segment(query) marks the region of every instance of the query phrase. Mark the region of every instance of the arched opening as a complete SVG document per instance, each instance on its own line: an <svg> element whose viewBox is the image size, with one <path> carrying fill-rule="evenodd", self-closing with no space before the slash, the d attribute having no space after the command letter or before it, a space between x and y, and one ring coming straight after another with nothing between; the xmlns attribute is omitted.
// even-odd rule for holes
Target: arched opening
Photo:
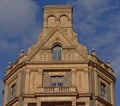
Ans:
<svg viewBox="0 0 120 106"><path fill-rule="evenodd" d="M54 27L56 24L56 20L55 16L49 16L48 19L48 27Z"/></svg>
<svg viewBox="0 0 120 106"><path fill-rule="evenodd" d="M60 17L60 26L63 27L67 27L68 23L68 17L64 15Z"/></svg>
<svg viewBox="0 0 120 106"><path fill-rule="evenodd" d="M57 45L53 47L52 52L52 60L55 61L61 61L62 59L62 47L59 45Z"/></svg>
<svg viewBox="0 0 120 106"><path fill-rule="evenodd" d="M64 15L60 17L60 23L63 23L68 21L67 16Z"/></svg>

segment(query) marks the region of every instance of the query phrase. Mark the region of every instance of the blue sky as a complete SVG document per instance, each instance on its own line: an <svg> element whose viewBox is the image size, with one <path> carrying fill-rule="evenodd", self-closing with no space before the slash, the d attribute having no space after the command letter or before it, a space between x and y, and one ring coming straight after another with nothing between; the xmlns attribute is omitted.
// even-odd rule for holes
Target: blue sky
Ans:
<svg viewBox="0 0 120 106"><path fill-rule="evenodd" d="M120 106L120 89L119 91L120 85L120 32L120 1L118 0L0 0L0 103L2 103L2 93L3 86L2 82L3 78L7 65L8 61L15 62L16 59L19 54L20 50L23 49L27 52L27 48L29 47L37 41L37 36L40 32L42 27L42 21L43 13L42 8L43 10L44 5L59 4L69 4L73 6L73 27L76 33L78 34L79 42L87 46L88 51L90 52L92 48L95 48L98 57L106 63L109 58L111 61L112 66L115 71L115 75L117 79L116 86L115 85L116 93L116 106Z"/></svg>

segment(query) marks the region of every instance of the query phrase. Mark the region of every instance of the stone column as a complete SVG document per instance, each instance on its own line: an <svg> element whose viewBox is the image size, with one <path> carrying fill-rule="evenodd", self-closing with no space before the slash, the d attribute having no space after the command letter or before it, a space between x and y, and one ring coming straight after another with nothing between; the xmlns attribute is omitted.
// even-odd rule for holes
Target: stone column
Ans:
<svg viewBox="0 0 120 106"><path fill-rule="evenodd" d="M116 105L115 102L115 93L113 92L115 92L114 88L114 84L112 84L114 83L110 84L110 88L111 96L110 95L111 99L111 103L114 105Z"/></svg>
<svg viewBox="0 0 120 106"><path fill-rule="evenodd" d="M76 106L76 98L75 96L72 100L72 106Z"/></svg>
<svg viewBox="0 0 120 106"><path fill-rule="evenodd" d="M72 86L76 86L76 70L74 69L71 70L72 74Z"/></svg>
<svg viewBox="0 0 120 106"><path fill-rule="evenodd" d="M24 106L28 106L28 103L24 102Z"/></svg>
<svg viewBox="0 0 120 106"><path fill-rule="evenodd" d="M41 97L37 97L36 100L37 98L37 106L41 106Z"/></svg>
<svg viewBox="0 0 120 106"><path fill-rule="evenodd" d="M37 102L37 106L41 106L41 102L39 102L41 101Z"/></svg>
<svg viewBox="0 0 120 106"><path fill-rule="evenodd" d="M29 88L30 84L29 86L30 80L30 69L26 69L26 73L25 71L26 75L25 80L25 93L28 94L29 92Z"/></svg>

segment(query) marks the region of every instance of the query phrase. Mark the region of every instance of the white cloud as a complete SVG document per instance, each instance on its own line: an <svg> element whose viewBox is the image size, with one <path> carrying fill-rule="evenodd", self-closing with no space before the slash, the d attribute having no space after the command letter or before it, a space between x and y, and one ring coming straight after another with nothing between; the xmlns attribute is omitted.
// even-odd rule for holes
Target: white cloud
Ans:
<svg viewBox="0 0 120 106"><path fill-rule="evenodd" d="M8 51L12 51L16 50L19 46L17 43L18 42L13 41L15 42L11 42L9 41L4 39L0 39L0 50L1 52L5 52L7 50Z"/></svg>
<svg viewBox="0 0 120 106"><path fill-rule="evenodd" d="M38 32L40 29L40 25L38 25L38 23L36 19L38 10L39 8L37 4L32 0L0 0L0 52L6 53L4 52L10 52L19 49L23 48L24 49L29 45L33 43L36 40L34 36L36 36ZM26 42L25 40L26 37Z"/></svg>
<svg viewBox="0 0 120 106"><path fill-rule="evenodd" d="M101 54L100 56L104 59L111 59L112 65L115 70L115 72L118 78L120 75L120 65L119 67L120 59L120 48L119 44L120 40L120 13L119 9L118 2L117 2L113 0L76 0L76 2L72 2L69 4L73 4L74 8L73 16L74 20L73 21L75 29L77 29L76 32L78 33L80 40L81 42L81 40L90 48L95 48L99 51L96 52L101 52L105 54L103 55ZM108 54L110 55L107 55Z"/></svg>
<svg viewBox="0 0 120 106"><path fill-rule="evenodd" d="M105 11L109 10L111 8L115 8L113 7L109 7L109 3L112 1L109 0L77 0L77 2L75 2L71 3L78 8L80 11L81 9L81 13L79 14L82 14L84 12L85 13L87 18L92 19L90 18L95 18L95 17L100 15Z"/></svg>
<svg viewBox="0 0 120 106"><path fill-rule="evenodd" d="M91 40L87 42L91 44L90 47L98 48L103 47L107 45L109 46L113 45L116 46L114 45L116 41L119 36L120 35L116 32L112 31L107 31L109 32L103 33L101 34L97 36L98 35L94 36L95 37Z"/></svg>
<svg viewBox="0 0 120 106"><path fill-rule="evenodd" d="M6 34L6 36L14 36L12 35L16 36L20 34L24 34L27 31L37 26L36 19L36 13L38 9L38 6L31 0L0 0L0 31L2 34Z"/></svg>
<svg viewBox="0 0 120 106"><path fill-rule="evenodd" d="M109 5L116 2L109 0L79 0L77 1L72 3L74 7L76 10L77 11L73 12L74 17L73 23L74 21L74 25L78 32L76 33L81 34L83 34L79 36L90 46L88 47L93 47L98 48L102 47L106 45L110 45L114 43L114 42L118 40L120 31L120 16L119 11L117 12L116 13L115 8L117 11L117 5ZM84 39L85 37L85 41Z"/></svg>

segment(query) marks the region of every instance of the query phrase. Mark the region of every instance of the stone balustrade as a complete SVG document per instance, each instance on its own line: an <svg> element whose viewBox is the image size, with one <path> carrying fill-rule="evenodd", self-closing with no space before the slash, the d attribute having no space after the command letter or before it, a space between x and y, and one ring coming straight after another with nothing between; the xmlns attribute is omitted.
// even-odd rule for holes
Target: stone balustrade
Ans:
<svg viewBox="0 0 120 106"><path fill-rule="evenodd" d="M62 93L69 92L67 93L72 92L76 92L76 87L38 87L37 92L38 93Z"/></svg>

